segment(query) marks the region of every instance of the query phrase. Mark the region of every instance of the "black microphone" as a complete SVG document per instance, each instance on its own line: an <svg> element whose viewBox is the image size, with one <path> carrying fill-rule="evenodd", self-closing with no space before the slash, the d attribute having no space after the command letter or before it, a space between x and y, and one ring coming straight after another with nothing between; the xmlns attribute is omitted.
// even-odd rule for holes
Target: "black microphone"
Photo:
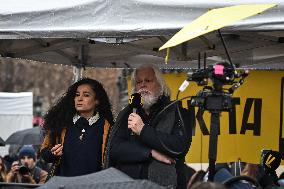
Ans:
<svg viewBox="0 0 284 189"><path fill-rule="evenodd" d="M269 150L262 150L262 159L261 163L264 168L265 171L270 173L275 171L279 166L281 162L282 156L280 152Z"/></svg>
<svg viewBox="0 0 284 189"><path fill-rule="evenodd" d="M129 99L129 106L134 110L131 112L136 113L137 113L137 109L142 107L143 103L143 101L140 94L139 93L135 93L131 95ZM135 134L132 130L130 135L135 135Z"/></svg>
<svg viewBox="0 0 284 189"><path fill-rule="evenodd" d="M142 107L143 105L143 101L140 94L139 93L135 93L131 95L129 99L129 103L130 107L134 110L131 112L136 113L137 111L137 109Z"/></svg>

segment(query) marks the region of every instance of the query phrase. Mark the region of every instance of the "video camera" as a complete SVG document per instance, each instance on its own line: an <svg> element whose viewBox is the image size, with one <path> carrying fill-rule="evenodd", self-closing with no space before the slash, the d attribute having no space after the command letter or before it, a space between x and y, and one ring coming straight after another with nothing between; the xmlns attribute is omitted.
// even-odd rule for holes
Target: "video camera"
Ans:
<svg viewBox="0 0 284 189"><path fill-rule="evenodd" d="M248 71L237 72L233 63L230 60L230 63L226 62L218 63L213 66L209 66L203 69L199 69L196 71L188 74L187 80L180 86L179 91L183 91L189 85L189 81L194 81L200 86L204 86L202 90L198 92L197 96L192 96L190 100L190 105L194 106L199 108L196 116L200 126L201 130L207 131L203 117L202 117L205 110L208 110L211 114L209 146L208 159L209 157L209 174L208 179L212 182L214 177L215 171L215 164L217 156L217 150L218 134L220 130L220 113L223 111L228 111L232 110L233 106L232 98L233 92L243 84L244 78L248 75ZM227 89L223 88L224 85L231 85L231 87ZM212 80L212 86L208 86L208 80Z"/></svg>
<svg viewBox="0 0 284 189"><path fill-rule="evenodd" d="M229 111L232 107L232 95L235 90L243 83L244 78L248 75L248 71L244 71L238 74L232 65L226 62L218 63L213 66L212 65L205 69L201 69L194 72L188 74L188 81L194 81L200 86L204 86L203 90L199 91L197 95L192 97L190 103L193 106L199 107L199 108L211 111L211 110L224 111ZM226 85L231 85L230 89L224 89L223 86ZM208 86L208 82L209 78L212 82L213 86ZM235 81L238 77L240 81Z"/></svg>
<svg viewBox="0 0 284 189"><path fill-rule="evenodd" d="M231 94L223 92L219 92L210 90L204 90L204 89L197 94L197 95L192 97L190 102L192 106L194 106L202 108L207 110L211 110L226 111L232 108L232 98Z"/></svg>
<svg viewBox="0 0 284 189"><path fill-rule="evenodd" d="M210 79L212 80L214 84L222 84L220 85L228 84L232 84L234 80L235 76L234 69L230 64L226 62L221 62L223 63L218 63L213 66L213 65L208 66L208 68L204 69L200 69L192 73L189 73L188 80L189 81L196 81L199 86L203 86L208 84L208 79Z"/></svg>

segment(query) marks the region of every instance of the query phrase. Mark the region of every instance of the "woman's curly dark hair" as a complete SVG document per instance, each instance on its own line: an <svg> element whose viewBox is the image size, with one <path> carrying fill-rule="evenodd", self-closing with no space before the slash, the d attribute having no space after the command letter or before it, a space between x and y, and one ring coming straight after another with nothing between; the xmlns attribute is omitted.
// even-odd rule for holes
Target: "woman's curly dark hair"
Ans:
<svg viewBox="0 0 284 189"><path fill-rule="evenodd" d="M95 110L99 113L100 117L105 118L112 126L113 122L113 117L111 109L111 105L107 94L101 83L93 79L87 78L83 78L75 83L69 87L67 91L47 113L44 117L44 129L54 132L56 136L59 136L63 128L70 127L73 123L73 117L77 112L75 108L75 104L74 100L76 93L77 89L80 85L87 84L91 86L94 91L96 95L96 98L99 102Z"/></svg>

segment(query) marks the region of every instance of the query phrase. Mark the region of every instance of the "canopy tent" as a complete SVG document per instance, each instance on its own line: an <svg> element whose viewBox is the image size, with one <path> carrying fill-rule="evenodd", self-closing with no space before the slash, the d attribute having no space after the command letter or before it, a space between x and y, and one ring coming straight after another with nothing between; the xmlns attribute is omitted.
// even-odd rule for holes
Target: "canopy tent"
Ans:
<svg viewBox="0 0 284 189"><path fill-rule="evenodd" d="M82 0L78 1L56 0L41 2L34 0L24 0L19 2L15 0L3 0L0 9L0 52L2 59L6 57L29 59L44 62L79 66L120 68L131 68L147 62L157 63L160 67L173 68L196 68L198 52L206 53L209 65L223 58L225 54L218 35L214 32L192 40L174 48L171 51L169 64L164 64L165 51L158 52L158 48L164 44L168 39L180 29L210 9L242 4L262 4L274 3L278 6L260 14L238 22L221 30L223 34L234 63L238 64L242 67L246 67L262 69L283 69L284 67L281 63L284 58L283 39L284 2L280 0L269 1L263 0L211 1L213 0L187 1L179 0L175 1L165 0L150 1L146 0L131 0L126 2L114 0L103 1L99 0Z"/></svg>
<svg viewBox="0 0 284 189"><path fill-rule="evenodd" d="M1 92L0 93L0 105L1 103L0 112L0 128L1 132L0 137L2 137L5 141L13 132L26 129L32 127L33 109L33 96L32 92L11 93ZM0 155L6 155L8 152L8 147L4 147L6 148L0 148Z"/></svg>

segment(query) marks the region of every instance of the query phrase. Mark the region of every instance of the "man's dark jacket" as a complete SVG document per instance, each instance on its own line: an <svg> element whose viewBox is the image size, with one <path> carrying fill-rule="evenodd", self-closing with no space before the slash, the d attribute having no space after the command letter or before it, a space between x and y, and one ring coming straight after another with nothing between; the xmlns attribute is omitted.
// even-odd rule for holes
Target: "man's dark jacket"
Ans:
<svg viewBox="0 0 284 189"><path fill-rule="evenodd" d="M171 179L173 176L166 172L172 168L176 169L177 182L178 188L185 188L186 184L184 165L184 160L186 153L187 153L191 143L191 136L192 126L194 122L194 118L190 118L188 111L182 108L179 109L183 119L181 121L180 119L176 104L171 105L167 109L162 111L163 108L167 106L170 102L169 97L161 96L157 102L151 107L149 116L148 114L147 116L142 108L137 110L137 112L141 117L145 125L141 131L140 135L133 135L127 124L128 117L132 110L129 106L120 112L112 131L110 154L112 165L135 179L150 179L151 169L148 167L158 167L153 169L155 178L156 177L155 172L157 169L159 176L163 177L161 182L163 182ZM176 165L168 165L156 161L157 166L154 164L155 160L151 156L151 150L154 149L176 160ZM162 185L164 183L158 183Z"/></svg>

